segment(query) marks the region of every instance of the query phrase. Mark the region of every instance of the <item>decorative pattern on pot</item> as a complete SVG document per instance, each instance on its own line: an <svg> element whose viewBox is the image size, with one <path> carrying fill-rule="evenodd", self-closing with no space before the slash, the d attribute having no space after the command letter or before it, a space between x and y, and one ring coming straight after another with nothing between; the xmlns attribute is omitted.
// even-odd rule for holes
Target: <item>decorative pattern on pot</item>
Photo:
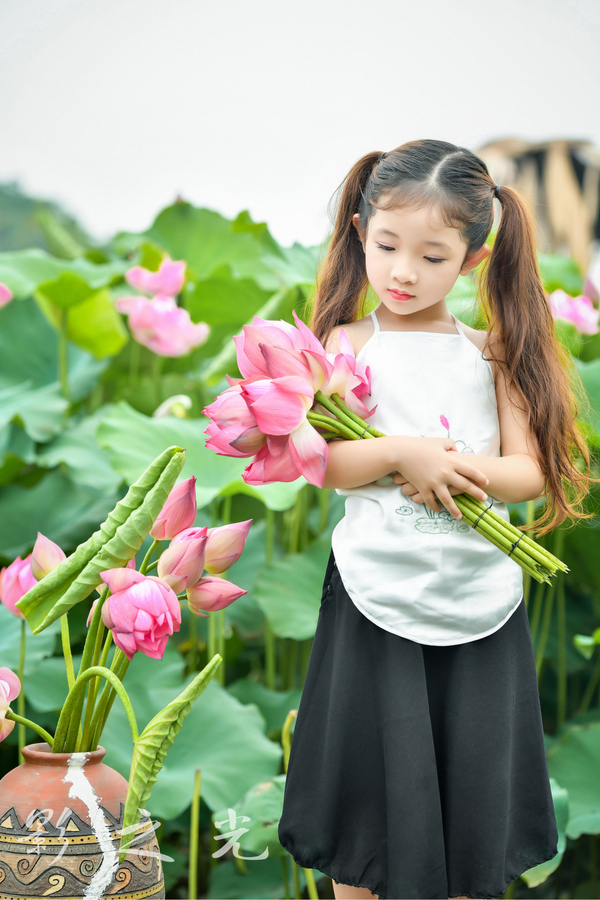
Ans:
<svg viewBox="0 0 600 900"><path fill-rule="evenodd" d="M106 752L102 747L86 753L51 753L47 744L39 743L23 748L24 764L10 771L0 782L0 900L46 897L98 900L103 897L128 898L165 898L161 857L152 822L145 810L122 865L118 864L118 852L128 783L118 772L101 762Z"/></svg>

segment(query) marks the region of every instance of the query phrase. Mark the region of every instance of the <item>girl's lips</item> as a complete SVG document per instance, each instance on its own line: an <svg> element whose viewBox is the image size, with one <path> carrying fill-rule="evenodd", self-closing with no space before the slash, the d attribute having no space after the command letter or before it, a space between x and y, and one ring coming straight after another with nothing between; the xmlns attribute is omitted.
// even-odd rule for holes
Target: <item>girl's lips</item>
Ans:
<svg viewBox="0 0 600 900"><path fill-rule="evenodd" d="M415 296L404 292L394 290L390 290L389 292L395 299L402 300L406 300L411 299Z"/></svg>

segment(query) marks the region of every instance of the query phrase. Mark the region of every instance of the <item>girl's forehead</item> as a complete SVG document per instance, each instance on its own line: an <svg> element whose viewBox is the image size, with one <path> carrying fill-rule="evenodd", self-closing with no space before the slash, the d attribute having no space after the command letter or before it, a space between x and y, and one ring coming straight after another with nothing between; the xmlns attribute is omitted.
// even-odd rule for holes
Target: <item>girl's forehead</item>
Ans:
<svg viewBox="0 0 600 900"><path fill-rule="evenodd" d="M459 249L463 243L458 228L449 227L445 225L440 214L434 207L424 206L420 208L395 206L389 209L376 208L369 220L368 227L369 233L374 236L378 233L389 236L414 241L422 241L442 242L453 248Z"/></svg>

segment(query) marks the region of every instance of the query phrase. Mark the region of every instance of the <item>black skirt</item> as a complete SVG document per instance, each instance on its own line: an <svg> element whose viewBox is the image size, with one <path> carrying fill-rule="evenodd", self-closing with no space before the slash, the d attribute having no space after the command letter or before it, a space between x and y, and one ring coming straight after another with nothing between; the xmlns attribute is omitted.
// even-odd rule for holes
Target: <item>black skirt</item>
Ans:
<svg viewBox="0 0 600 900"><path fill-rule="evenodd" d="M499 630L480 639L453 646L423 645L382 629L359 612L343 586L332 552L327 566L317 626L293 735L278 836L282 845L301 867L313 868L343 884L367 888L382 898L446 898L462 895L473 898L500 898L509 883L529 868L556 856L558 837L548 773L534 656L526 608L523 601Z"/></svg>

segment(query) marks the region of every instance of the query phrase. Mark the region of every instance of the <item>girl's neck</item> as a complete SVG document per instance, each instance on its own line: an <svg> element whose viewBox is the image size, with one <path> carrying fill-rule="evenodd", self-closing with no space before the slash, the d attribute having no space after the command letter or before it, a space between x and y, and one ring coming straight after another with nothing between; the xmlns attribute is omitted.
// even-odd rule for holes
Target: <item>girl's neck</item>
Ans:
<svg viewBox="0 0 600 900"><path fill-rule="evenodd" d="M381 301L376 308L375 312L382 330L397 331L406 331L440 333L456 333L456 327L453 316L447 308L444 300L441 305L437 304L415 313L402 315L391 312Z"/></svg>

